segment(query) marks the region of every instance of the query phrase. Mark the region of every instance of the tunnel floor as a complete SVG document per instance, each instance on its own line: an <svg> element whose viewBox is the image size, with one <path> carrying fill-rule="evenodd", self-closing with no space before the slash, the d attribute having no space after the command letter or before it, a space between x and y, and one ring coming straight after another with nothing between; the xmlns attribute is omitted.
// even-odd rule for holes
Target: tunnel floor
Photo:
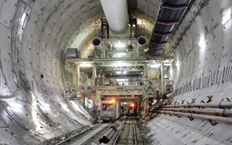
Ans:
<svg viewBox="0 0 232 145"><path fill-rule="evenodd" d="M60 143L58 144L61 145L105 145L146 145L146 141L147 141L144 136L144 134L139 117L135 116L125 116L120 119L112 123L99 123L90 128L79 133L71 138L67 139Z"/></svg>

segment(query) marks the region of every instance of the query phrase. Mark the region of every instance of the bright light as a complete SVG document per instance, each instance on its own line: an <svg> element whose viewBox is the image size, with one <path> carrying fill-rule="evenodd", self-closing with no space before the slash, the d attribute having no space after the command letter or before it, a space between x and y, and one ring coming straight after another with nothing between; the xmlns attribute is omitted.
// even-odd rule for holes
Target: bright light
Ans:
<svg viewBox="0 0 232 145"><path fill-rule="evenodd" d="M171 64L164 64L164 66L171 66Z"/></svg>
<svg viewBox="0 0 232 145"><path fill-rule="evenodd" d="M62 104L60 105L64 108L67 108L67 105L66 104Z"/></svg>
<svg viewBox="0 0 232 145"><path fill-rule="evenodd" d="M71 103L77 111L84 115L89 119L90 119L90 117L86 110L84 109L83 108L79 103L74 101L70 101ZM76 103L77 103L77 104L76 105Z"/></svg>
<svg viewBox="0 0 232 145"><path fill-rule="evenodd" d="M114 47L119 48L123 48L127 46L124 44L114 44Z"/></svg>
<svg viewBox="0 0 232 145"><path fill-rule="evenodd" d="M132 102L131 106L134 107L134 104Z"/></svg>
<svg viewBox="0 0 232 145"><path fill-rule="evenodd" d="M170 70L170 75L172 78L173 71L171 67Z"/></svg>
<svg viewBox="0 0 232 145"><path fill-rule="evenodd" d="M127 74L127 72L123 71L125 72L117 71L116 74Z"/></svg>
<svg viewBox="0 0 232 145"><path fill-rule="evenodd" d="M41 101L39 102L43 107L47 108L50 108L50 105Z"/></svg>
<svg viewBox="0 0 232 145"><path fill-rule="evenodd" d="M179 69L180 65L179 60L178 62L177 60L176 65Z"/></svg>
<svg viewBox="0 0 232 145"><path fill-rule="evenodd" d="M92 64L81 64L78 66L83 67L92 67Z"/></svg>
<svg viewBox="0 0 232 145"><path fill-rule="evenodd" d="M24 107L20 104L16 103L10 103L10 108L15 109L22 109Z"/></svg>
<svg viewBox="0 0 232 145"><path fill-rule="evenodd" d="M121 74L121 72L119 71L117 72L115 73L117 74Z"/></svg>
<svg viewBox="0 0 232 145"><path fill-rule="evenodd" d="M126 47L126 44L122 44L121 41L118 41L118 43L114 44L114 47L118 48L122 48Z"/></svg>
<svg viewBox="0 0 232 145"><path fill-rule="evenodd" d="M113 99L110 101L113 103L116 101Z"/></svg>
<svg viewBox="0 0 232 145"><path fill-rule="evenodd" d="M126 55L126 53L118 53L117 56L120 57Z"/></svg>
<svg viewBox="0 0 232 145"><path fill-rule="evenodd" d="M115 66L130 66L130 64L126 63L121 63L120 61L117 63L112 64Z"/></svg>
<svg viewBox="0 0 232 145"><path fill-rule="evenodd" d="M125 101L124 105L128 104L126 103Z"/></svg>
<svg viewBox="0 0 232 145"><path fill-rule="evenodd" d="M227 14L223 16L222 19L222 25L225 25L231 18L231 14Z"/></svg>
<svg viewBox="0 0 232 145"><path fill-rule="evenodd" d="M201 38L198 44L201 49L205 49L206 45L204 37L201 37Z"/></svg>
<svg viewBox="0 0 232 145"><path fill-rule="evenodd" d="M156 98L154 101L153 99L152 105L153 105L157 102Z"/></svg>
<svg viewBox="0 0 232 145"><path fill-rule="evenodd" d="M118 53L118 55L126 55L126 53Z"/></svg>
<svg viewBox="0 0 232 145"><path fill-rule="evenodd" d="M70 110L69 110L67 105L62 103L61 105L64 110L68 112L70 112Z"/></svg>
<svg viewBox="0 0 232 145"><path fill-rule="evenodd" d="M158 64L154 64L149 67L153 68L158 68L162 65Z"/></svg>

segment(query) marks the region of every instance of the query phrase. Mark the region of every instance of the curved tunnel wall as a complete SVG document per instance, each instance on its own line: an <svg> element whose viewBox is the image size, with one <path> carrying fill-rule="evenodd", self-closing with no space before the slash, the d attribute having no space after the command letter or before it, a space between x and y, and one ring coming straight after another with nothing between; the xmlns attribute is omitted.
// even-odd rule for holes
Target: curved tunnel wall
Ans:
<svg viewBox="0 0 232 145"><path fill-rule="evenodd" d="M231 42L232 22L230 18L224 25L222 22L224 15L232 15L232 4L230 0L222 1L218 1L196 0L183 21L180 25L177 31L173 36L173 40L170 45L175 48L175 53L176 59L171 67L172 71L171 77L175 84L175 91L174 95L175 97L172 104L177 104L200 103L209 101L207 96L213 96L211 103L218 104L221 102L228 102L232 100L231 93L232 86L231 83L232 80L231 75L231 59L232 51ZM232 128L230 125L218 124L214 126L207 120L194 119L193 121L186 117L179 117L160 114L155 118L149 122L147 126L153 130L149 134L155 143L160 144L176 144L180 145L185 144L231 144L232 140L230 136L232 132ZM163 139L167 137L170 139Z"/></svg>
<svg viewBox="0 0 232 145"><path fill-rule="evenodd" d="M0 142L4 144L38 144L52 138L62 136L75 130L80 130L86 125L90 125L90 121L86 120L80 112L76 111L76 106L82 108L77 104L73 105L66 101L65 86L63 82L62 73L64 66L61 58L64 50L72 34L82 36L82 29L93 22L86 21L88 18L96 16L102 10L99 10L100 6L97 1L88 4L84 1L58 1L54 0L43 2L28 2L16 1L0 1L1 9L1 54L1 104L0 131L1 133ZM91 11L85 12L86 7L90 7L94 7Z"/></svg>
<svg viewBox="0 0 232 145"><path fill-rule="evenodd" d="M90 125L90 122L86 120L80 112L75 111L75 106L69 104L65 98L65 86L62 74L64 66L62 62L62 52L69 47L80 47L84 45L89 35L93 36L93 32L87 32L86 29L91 28L96 20L103 15L102 9L99 1L73 0L66 0L35 1L34 3L30 1L16 0L6 1L0 0L1 11L0 20L0 51L1 61L0 84L1 105L0 106L0 142L4 144L38 144L49 139L63 135L74 130L79 130L86 125ZM172 78L174 80L176 89L180 88L191 81L191 86L189 92L177 91L181 93L176 93L175 101L181 104L181 100L190 101L193 97L198 104L202 99L207 100L207 95L213 95L213 102L217 103L229 96L231 86L230 81L224 81L222 76L224 69L228 71L227 67L231 65L231 49L230 45L231 33L231 20L223 26L221 23L222 14L228 10L231 15L231 4L230 0L218 1L197 0L175 34L173 35L174 41L170 44L176 48L176 54L178 62L176 67L176 61L172 67L173 71ZM171 116L160 115L151 121L146 125L152 129L151 135L161 144L183 144L206 143L227 144L231 141L227 134L231 134L231 126L219 124L215 126L211 126L208 121L197 120L191 121L185 117L178 118ZM214 74L215 71L219 73L220 78L215 82L206 87L201 86L197 89L193 91L193 80ZM158 10L159 4L153 1L133 3L146 11L145 14L150 16ZM22 12L22 10L28 12L23 15L19 15L19 18L25 18L25 23L21 23L21 33L16 32L15 25L18 20L15 14L17 12ZM201 49L198 45L202 37L206 39L199 44L205 44L205 49ZM147 3L155 6L148 9L144 9ZM141 15L141 19L152 20L145 16ZM19 52L14 52L16 47L18 47ZM168 136L169 140L163 138ZM153 28L149 24L149 28ZM19 43L16 43L16 38Z"/></svg>

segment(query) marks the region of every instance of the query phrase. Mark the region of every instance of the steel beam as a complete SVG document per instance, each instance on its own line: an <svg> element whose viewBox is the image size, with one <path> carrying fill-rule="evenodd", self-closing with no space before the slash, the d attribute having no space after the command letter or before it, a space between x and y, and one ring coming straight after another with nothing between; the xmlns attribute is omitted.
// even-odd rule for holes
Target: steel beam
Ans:
<svg viewBox="0 0 232 145"><path fill-rule="evenodd" d="M95 59L83 58L67 58L67 62L71 62L73 63L78 62L76 63L81 62L88 62L92 63L96 62L97 63L102 62L100 63L105 62L113 62L126 61L130 61L145 62L157 60L166 60L173 59L173 57L169 56L155 56L153 57L130 57L114 58L101 58L97 59L99 58Z"/></svg>

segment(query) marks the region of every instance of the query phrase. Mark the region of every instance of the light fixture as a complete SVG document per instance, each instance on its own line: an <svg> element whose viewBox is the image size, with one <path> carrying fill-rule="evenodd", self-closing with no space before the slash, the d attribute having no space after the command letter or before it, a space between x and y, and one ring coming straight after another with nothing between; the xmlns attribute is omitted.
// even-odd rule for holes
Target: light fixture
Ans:
<svg viewBox="0 0 232 145"><path fill-rule="evenodd" d="M126 47L126 44L121 43L121 41L118 41L118 43L116 43L115 42L114 47L118 48L122 48Z"/></svg>
<svg viewBox="0 0 232 145"><path fill-rule="evenodd" d="M158 68L162 65L158 64L154 64L149 66L152 68Z"/></svg>
<svg viewBox="0 0 232 145"><path fill-rule="evenodd" d="M126 55L126 53L119 53L116 55L122 55L120 56L125 55Z"/></svg>
<svg viewBox="0 0 232 145"><path fill-rule="evenodd" d="M128 73L124 71L123 74L124 74Z"/></svg>
<svg viewBox="0 0 232 145"><path fill-rule="evenodd" d="M110 101L113 103L116 101L113 99Z"/></svg>
<svg viewBox="0 0 232 145"><path fill-rule="evenodd" d="M92 67L92 64L90 64L84 63L86 64L81 64L78 66L83 67Z"/></svg>
<svg viewBox="0 0 232 145"><path fill-rule="evenodd" d="M224 16L223 14L222 21L222 25L225 25L231 18L231 14L225 14Z"/></svg>
<svg viewBox="0 0 232 145"><path fill-rule="evenodd" d="M126 53L118 53L117 56L120 57L126 55Z"/></svg>
<svg viewBox="0 0 232 145"><path fill-rule="evenodd" d="M123 63L119 61L119 62L112 64L115 66L128 66L129 65L130 67L130 64L126 63Z"/></svg>
<svg viewBox="0 0 232 145"><path fill-rule="evenodd" d="M121 74L121 72L119 71L117 71L116 74Z"/></svg>
<svg viewBox="0 0 232 145"><path fill-rule="evenodd" d="M114 47L118 48L122 48L126 47L126 44L114 44Z"/></svg>

